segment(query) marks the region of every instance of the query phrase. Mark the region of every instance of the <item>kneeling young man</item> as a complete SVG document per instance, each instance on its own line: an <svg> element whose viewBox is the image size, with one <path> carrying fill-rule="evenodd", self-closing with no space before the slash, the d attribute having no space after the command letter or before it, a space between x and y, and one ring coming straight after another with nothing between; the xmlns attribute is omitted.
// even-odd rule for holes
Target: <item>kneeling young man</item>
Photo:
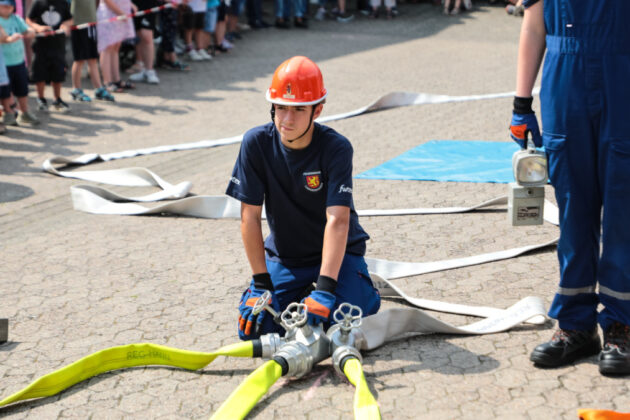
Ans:
<svg viewBox="0 0 630 420"><path fill-rule="evenodd" d="M368 236L359 224L352 197L352 146L346 138L332 129L314 122L321 113L327 93L319 67L306 57L296 56L282 63L276 70L266 96L271 105L272 122L246 132L226 194L241 201L241 232L246 253L254 275L240 302L239 337L246 340L271 332L285 333L264 310L257 316L251 313L256 300L268 289L272 294L271 305L280 313L291 303L303 301L308 307L308 323L330 322L332 312L342 303L347 302L360 307L364 316L376 313L380 306L380 297L369 276L364 258ZM270 231L269 236L263 241L261 222L263 202Z"/></svg>

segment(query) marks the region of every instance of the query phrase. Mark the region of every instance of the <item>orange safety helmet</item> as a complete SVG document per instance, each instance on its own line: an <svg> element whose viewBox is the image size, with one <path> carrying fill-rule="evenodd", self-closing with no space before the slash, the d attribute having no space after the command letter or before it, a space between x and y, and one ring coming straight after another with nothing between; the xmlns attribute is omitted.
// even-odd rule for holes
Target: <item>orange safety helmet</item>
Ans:
<svg viewBox="0 0 630 420"><path fill-rule="evenodd" d="M325 99L327 92L324 86L322 74L318 66L308 58L303 56L294 56L281 64L276 70L273 76L271 84L266 94L267 100L273 104L293 106L299 106L314 105L321 102Z"/></svg>

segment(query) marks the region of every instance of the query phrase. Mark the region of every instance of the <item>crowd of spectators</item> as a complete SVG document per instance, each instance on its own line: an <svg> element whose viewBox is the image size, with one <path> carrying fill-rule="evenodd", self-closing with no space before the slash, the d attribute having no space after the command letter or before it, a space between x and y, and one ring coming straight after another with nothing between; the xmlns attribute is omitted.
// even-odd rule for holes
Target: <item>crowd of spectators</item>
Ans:
<svg viewBox="0 0 630 420"><path fill-rule="evenodd" d="M159 84L160 80L156 68L186 72L191 69L185 61L207 61L219 54L229 52L245 29L263 29L273 26L285 30L291 28L308 29L309 0L274 0L274 23L270 24L263 19L262 0L0 0L0 101L3 110L0 134L5 134L6 126L21 125L34 126L40 124L38 116L28 108L29 82L35 85L37 110L45 113L51 108L64 113L71 108L61 96L61 87L66 77L66 43L71 44L72 56L70 97L77 102L90 102L94 100L115 102L115 95L135 88L138 83ZM355 16L346 9L346 0L320 0L314 4L312 16L317 20L332 19L342 23L350 22ZM357 12L372 18L383 16L390 19L397 15L396 0L356 0ZM472 7L472 0L428 0L437 5L442 5L446 14L452 15ZM82 88L82 78L86 66L93 89L93 96L88 95ZM159 10L130 18L130 14L158 7L167 5ZM52 86L52 101L46 98L46 83ZM127 63L120 58L132 56L135 62ZM241 15L245 10L247 23L241 23ZM120 52L131 51L131 55Z"/></svg>

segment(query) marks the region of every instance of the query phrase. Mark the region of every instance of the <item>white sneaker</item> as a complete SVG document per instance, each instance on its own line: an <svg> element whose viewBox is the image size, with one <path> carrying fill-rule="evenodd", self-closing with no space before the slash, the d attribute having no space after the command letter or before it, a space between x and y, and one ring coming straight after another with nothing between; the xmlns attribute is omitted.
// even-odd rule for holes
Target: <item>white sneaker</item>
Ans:
<svg viewBox="0 0 630 420"><path fill-rule="evenodd" d="M230 49L234 48L234 45L230 42L228 40L224 39L221 44L221 48L222 47L225 49Z"/></svg>
<svg viewBox="0 0 630 420"><path fill-rule="evenodd" d="M465 10L471 10L472 8L472 0L464 0L463 2Z"/></svg>
<svg viewBox="0 0 630 420"><path fill-rule="evenodd" d="M152 70L146 70L145 73L145 81L150 84L159 84L159 79L156 74L155 70L151 69Z"/></svg>
<svg viewBox="0 0 630 420"><path fill-rule="evenodd" d="M202 61L203 59L198 53L196 50L192 49L187 53L191 61Z"/></svg>
<svg viewBox="0 0 630 420"><path fill-rule="evenodd" d="M197 49L197 54L204 60L212 60L212 56L206 52L207 51L203 49L199 49L198 51Z"/></svg>
<svg viewBox="0 0 630 420"><path fill-rule="evenodd" d="M145 82L146 80L146 72L145 70L141 70L140 72L134 73L129 76L129 80L136 82Z"/></svg>

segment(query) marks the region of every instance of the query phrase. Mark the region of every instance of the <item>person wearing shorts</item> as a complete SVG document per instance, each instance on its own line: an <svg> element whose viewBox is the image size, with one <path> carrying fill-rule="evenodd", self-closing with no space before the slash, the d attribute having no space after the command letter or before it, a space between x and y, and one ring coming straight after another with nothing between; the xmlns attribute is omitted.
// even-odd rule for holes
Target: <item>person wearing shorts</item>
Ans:
<svg viewBox="0 0 630 420"><path fill-rule="evenodd" d="M11 0L0 0L0 27L6 36L1 53L8 77L8 84L0 85L0 99L4 109L3 124L8 125L16 125L24 123L32 125L39 125L39 120L30 111L28 105L28 74L24 59L24 38L33 38L35 32L30 29L21 17L13 13L14 7ZM21 113L17 120L12 108L12 94L16 97Z"/></svg>
<svg viewBox="0 0 630 420"><path fill-rule="evenodd" d="M154 46L153 35L156 28L156 13L148 13L141 16L134 17L134 26L139 40L136 46L136 62L142 63L141 69L136 73L130 75L129 80L136 82L145 82L151 84L159 84L159 79L154 69L155 48ZM158 0L132 0L133 4L141 11L153 8L159 6Z"/></svg>
<svg viewBox="0 0 630 420"><path fill-rule="evenodd" d="M69 110L69 106L61 99L61 85L65 81L66 69L65 52L66 36L70 31L72 20L69 4L66 0L35 0L31 5L26 22L38 33L44 33L53 30L63 29L65 33L40 37L36 37L32 47L34 55L32 66L31 81L35 83L38 96L38 108L43 111L48 111L48 105L44 95L46 83L51 83L53 90L54 99L52 106L56 109L64 112Z"/></svg>
<svg viewBox="0 0 630 420"><path fill-rule="evenodd" d="M225 38L226 32L226 17L227 7L224 1L221 0L217 8L217 16L214 35L214 53L221 52L226 53L235 46Z"/></svg>
<svg viewBox="0 0 630 420"><path fill-rule="evenodd" d="M81 75L83 67L87 63L92 84L95 90L94 97L99 100L114 101L114 97L101 83L100 73L98 64L99 54L97 46L97 31L96 26L91 26L81 29L76 29L71 32L71 42L74 61L72 65L71 73L73 90L69 93L75 101L86 102L91 102L91 98L81 89ZM73 1L71 4L71 13L73 17L73 24L79 25L96 21L96 2L92 1Z"/></svg>
<svg viewBox="0 0 630 420"><path fill-rule="evenodd" d="M188 15L186 18L188 21L188 28L185 32L186 51L191 61L198 61L211 60L212 56L206 52L209 42L209 37L204 30L206 21L207 1L205 0L190 0L189 5L192 11L192 15Z"/></svg>
<svg viewBox="0 0 630 420"><path fill-rule="evenodd" d="M206 46L207 50L213 49L212 43L211 41L215 35L216 31L218 15L218 8L220 4L220 0L207 0L207 7L206 12L204 16L204 31L207 35L208 42Z"/></svg>
<svg viewBox="0 0 630 420"><path fill-rule="evenodd" d="M245 0L231 0L227 6L226 28L227 32L226 38L231 42L237 39L241 39L241 36L237 30L237 26L239 17L245 4Z"/></svg>

